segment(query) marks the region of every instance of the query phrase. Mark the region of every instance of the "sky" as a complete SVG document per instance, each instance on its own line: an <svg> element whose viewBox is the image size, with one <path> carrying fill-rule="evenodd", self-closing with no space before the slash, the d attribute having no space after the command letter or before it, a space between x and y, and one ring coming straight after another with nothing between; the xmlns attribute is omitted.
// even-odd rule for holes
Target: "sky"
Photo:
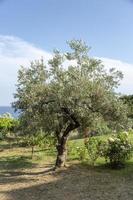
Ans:
<svg viewBox="0 0 133 200"><path fill-rule="evenodd" d="M133 94L132 82L133 76L133 0L52 0L0 0L0 95L0 106L10 105L13 100L13 93L15 93L15 85L17 82L17 72L20 66L21 65L28 66L32 60L41 58L43 56L46 60L50 58L53 49L57 48L63 51L67 49L66 41L73 39L83 39L91 48L90 56L100 58L105 66L110 67L115 67L124 73L124 78L118 91L124 94Z"/></svg>

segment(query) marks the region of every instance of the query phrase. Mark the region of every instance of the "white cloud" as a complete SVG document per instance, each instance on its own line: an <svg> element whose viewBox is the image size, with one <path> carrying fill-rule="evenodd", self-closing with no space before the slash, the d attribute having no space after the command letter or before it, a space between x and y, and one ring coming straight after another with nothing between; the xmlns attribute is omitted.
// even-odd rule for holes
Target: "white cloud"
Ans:
<svg viewBox="0 0 133 200"><path fill-rule="evenodd" d="M50 53L46 52L43 50L39 48L38 48L31 44L22 40L19 38L11 36L4 36L0 35L0 95L0 105L9 105L13 100L13 94L15 90L15 85L17 81L17 72L20 66L21 65L28 66L32 60L36 59L40 59L43 55L43 58L47 60L51 57Z"/></svg>
<svg viewBox="0 0 133 200"><path fill-rule="evenodd" d="M116 68L118 70L122 71L122 72L124 76L123 80L121 81L121 85L119 86L118 91L124 94L133 94L133 64L129 64L125 62L123 62L119 60L115 60L107 58L98 58L101 59L105 67L110 68Z"/></svg>
<svg viewBox="0 0 133 200"><path fill-rule="evenodd" d="M9 105L13 100L13 94L15 91L15 86L17 79L17 72L20 66L21 65L28 66L32 60L36 59L40 59L43 55L44 60L49 60L47 59L51 58L51 54L41 49L36 47L32 44L26 42L19 38L11 36L6 36L0 35L0 95L0 105ZM122 84L119 89L120 92L130 94L128 93L133 93L132 89L133 69L133 65L122 62L121 61L113 60L106 58L101 58L101 59L105 65L106 66L110 67L114 67L121 70L124 74L124 79L122 82Z"/></svg>

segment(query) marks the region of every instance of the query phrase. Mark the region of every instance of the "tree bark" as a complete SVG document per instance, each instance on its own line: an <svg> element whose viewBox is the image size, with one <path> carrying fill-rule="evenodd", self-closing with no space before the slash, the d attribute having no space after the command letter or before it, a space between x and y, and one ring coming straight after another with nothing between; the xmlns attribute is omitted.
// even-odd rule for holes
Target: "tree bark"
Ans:
<svg viewBox="0 0 133 200"><path fill-rule="evenodd" d="M66 147L67 141L67 137L62 137L60 142L57 146L57 157L55 167L58 168L64 167L66 162L67 154L67 145Z"/></svg>
<svg viewBox="0 0 133 200"><path fill-rule="evenodd" d="M68 137L71 131L75 129L76 128L75 124L69 124L65 130L64 129L63 133L61 133L57 134L58 143L57 148L57 157L56 161L55 168L60 168L65 166L66 159L67 155L67 143ZM60 136L61 134L61 138Z"/></svg>
<svg viewBox="0 0 133 200"><path fill-rule="evenodd" d="M71 131L79 127L80 124L79 123L76 118L74 114L70 112L68 108L66 108L62 107L62 109L65 114L69 120L68 126L64 129L63 127L60 127L60 130L57 131L56 134L58 142L57 149L57 157L55 165L55 168L60 168L65 166L66 159L67 155L67 144L66 146L68 138L68 137Z"/></svg>

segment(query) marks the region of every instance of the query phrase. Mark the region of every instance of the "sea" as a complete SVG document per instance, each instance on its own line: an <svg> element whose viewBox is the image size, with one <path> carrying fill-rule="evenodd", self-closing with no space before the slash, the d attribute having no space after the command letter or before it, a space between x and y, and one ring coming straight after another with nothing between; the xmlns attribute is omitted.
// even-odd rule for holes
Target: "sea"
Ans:
<svg viewBox="0 0 133 200"><path fill-rule="evenodd" d="M13 108L10 106L0 106L0 115L2 115L6 113L9 113L15 118L19 117L18 116L18 112L15 112Z"/></svg>

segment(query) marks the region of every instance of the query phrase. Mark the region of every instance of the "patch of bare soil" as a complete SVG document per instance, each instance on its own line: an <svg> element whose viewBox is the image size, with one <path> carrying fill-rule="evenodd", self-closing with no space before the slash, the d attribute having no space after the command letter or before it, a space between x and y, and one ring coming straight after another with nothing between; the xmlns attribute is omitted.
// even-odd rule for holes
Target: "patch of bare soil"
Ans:
<svg viewBox="0 0 133 200"><path fill-rule="evenodd" d="M55 172L51 170L51 166L38 166L34 168L25 170L17 171L15 170L3 172L0 173L0 200L120 200L133 200L133 176L127 176L113 175L108 171L100 171L92 169L87 168L83 166L77 165L71 165L65 169L59 170Z"/></svg>

